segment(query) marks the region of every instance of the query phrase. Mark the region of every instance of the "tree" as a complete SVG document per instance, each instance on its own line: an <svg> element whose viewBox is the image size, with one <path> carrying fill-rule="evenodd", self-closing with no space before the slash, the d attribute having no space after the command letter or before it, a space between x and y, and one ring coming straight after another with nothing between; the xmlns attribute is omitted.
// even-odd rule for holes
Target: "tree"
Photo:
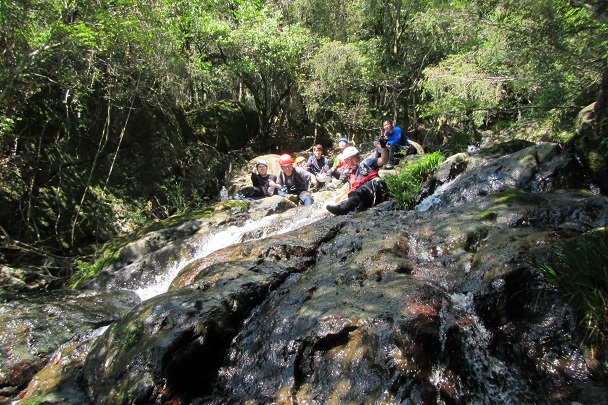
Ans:
<svg viewBox="0 0 608 405"><path fill-rule="evenodd" d="M369 82L366 69L367 60L355 44L347 44L336 41L323 41L314 56L308 61L307 66L310 72L309 76L303 80L300 87L310 115L316 123L322 118L337 122L335 130L345 132L351 139L353 134L364 132L369 129L371 119L368 108Z"/></svg>
<svg viewBox="0 0 608 405"><path fill-rule="evenodd" d="M230 73L236 77L248 91L261 117L261 130L263 136L268 136L280 126L283 112L287 110L290 99L295 91L298 78L302 73L302 61L309 59L311 47L311 35L304 29L297 25L291 26L283 26L278 19L267 11L243 4L238 12L236 24L227 34L218 41L218 46L223 57L223 61Z"/></svg>

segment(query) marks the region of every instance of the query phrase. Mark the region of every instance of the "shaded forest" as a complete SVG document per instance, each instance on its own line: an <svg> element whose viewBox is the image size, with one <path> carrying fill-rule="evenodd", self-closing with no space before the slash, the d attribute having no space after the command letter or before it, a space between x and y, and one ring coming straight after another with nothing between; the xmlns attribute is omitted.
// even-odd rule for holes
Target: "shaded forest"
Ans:
<svg viewBox="0 0 608 405"><path fill-rule="evenodd" d="M574 140L576 114L594 102L596 143L584 145L605 155L607 149L605 116L608 93L608 1L522 0L465 1L461 0L277 0L273 1L159 0L140 2L129 0L11 0L0 3L1 44L0 95L0 262L15 265L24 262L47 268L65 269L80 260L89 260L97 247L117 235L147 223L202 207L213 200L228 173L257 154L303 151L320 142L328 148L342 135L363 146L378 135L381 117L390 117L428 151L443 150L446 155L482 140L485 133L505 131L538 140L566 143ZM70 277L63 269L58 276Z"/></svg>

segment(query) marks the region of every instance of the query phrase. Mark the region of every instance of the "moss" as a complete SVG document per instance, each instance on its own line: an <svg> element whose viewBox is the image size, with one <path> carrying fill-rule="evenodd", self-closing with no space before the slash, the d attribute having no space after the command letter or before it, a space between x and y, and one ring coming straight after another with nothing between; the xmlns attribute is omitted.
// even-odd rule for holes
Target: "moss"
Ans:
<svg viewBox="0 0 608 405"><path fill-rule="evenodd" d="M509 188L501 192L494 193L489 195L490 198L494 198L498 204L504 204L518 202L522 200L528 193L519 189Z"/></svg>
<svg viewBox="0 0 608 405"><path fill-rule="evenodd" d="M220 206L219 211L223 211L236 207L248 207L248 203L246 201L240 200L232 200L225 202L221 203L221 208Z"/></svg>
<svg viewBox="0 0 608 405"><path fill-rule="evenodd" d="M122 332L120 343L124 348L128 349L134 347L140 340L143 334L144 325L142 320L138 320L133 324L128 325Z"/></svg>
<svg viewBox="0 0 608 405"><path fill-rule="evenodd" d="M482 220L487 220L492 221L496 220L497 216L497 213L493 211L486 211L481 214L480 213L479 219Z"/></svg>
<svg viewBox="0 0 608 405"><path fill-rule="evenodd" d="M40 405L45 403L47 402L43 399L39 397L34 398L28 399L22 402L20 402L24 405Z"/></svg>
<svg viewBox="0 0 608 405"><path fill-rule="evenodd" d="M81 261L77 262L77 268L70 281L70 288L77 288L82 282L98 275L105 268L120 260L119 259L121 249L128 244L140 239L151 232L158 231L176 226L187 221L200 218L210 217L219 212L224 212L236 207L247 207L249 203L239 200L232 200L226 202L218 203L199 210L188 212L170 217L166 219L150 223L131 233L120 235L104 244L98 252L97 259L91 262Z"/></svg>

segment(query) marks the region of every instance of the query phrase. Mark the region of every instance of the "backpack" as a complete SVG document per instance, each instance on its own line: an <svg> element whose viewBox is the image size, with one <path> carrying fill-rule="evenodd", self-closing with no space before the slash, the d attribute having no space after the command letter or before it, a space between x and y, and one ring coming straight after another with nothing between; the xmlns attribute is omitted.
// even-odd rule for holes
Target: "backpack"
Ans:
<svg viewBox="0 0 608 405"><path fill-rule="evenodd" d="M406 155L410 155L417 154L417 150L415 146L409 143L408 138L404 131L402 131L402 132L399 144L401 147L400 149L404 150L406 153Z"/></svg>

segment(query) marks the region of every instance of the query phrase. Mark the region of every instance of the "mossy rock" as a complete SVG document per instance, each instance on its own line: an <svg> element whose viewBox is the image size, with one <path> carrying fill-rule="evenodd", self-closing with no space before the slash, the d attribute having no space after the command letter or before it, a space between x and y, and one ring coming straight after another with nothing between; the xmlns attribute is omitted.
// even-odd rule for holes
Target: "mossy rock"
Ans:
<svg viewBox="0 0 608 405"><path fill-rule="evenodd" d="M576 123L576 134L568 144L572 146L576 149L583 163L590 172L593 180L600 188L603 193L608 192L608 139L605 134L601 134L597 129L595 123L596 114L594 109L595 103L584 108L579 114Z"/></svg>
<svg viewBox="0 0 608 405"><path fill-rule="evenodd" d="M254 110L240 103L228 100L223 100L207 106L203 108L189 113L188 118L193 129L193 135L199 140L213 146L220 152L227 152L231 150L240 149L244 148L248 142L257 136L259 129L259 120L258 113Z"/></svg>
<svg viewBox="0 0 608 405"><path fill-rule="evenodd" d="M513 140L501 143L491 146L484 148L480 151L480 155L487 156L502 156L511 154L524 149L533 145L535 143L526 140L518 139L513 139Z"/></svg>

